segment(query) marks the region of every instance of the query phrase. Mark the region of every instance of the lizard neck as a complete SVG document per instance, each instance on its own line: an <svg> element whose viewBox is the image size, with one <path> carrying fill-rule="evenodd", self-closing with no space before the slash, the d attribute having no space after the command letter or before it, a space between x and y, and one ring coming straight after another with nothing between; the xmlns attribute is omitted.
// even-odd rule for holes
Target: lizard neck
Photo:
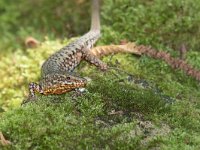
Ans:
<svg viewBox="0 0 200 150"><path fill-rule="evenodd" d="M92 12L91 23L91 27L90 31L95 31L100 33L100 5L99 7L100 0L92 0Z"/></svg>

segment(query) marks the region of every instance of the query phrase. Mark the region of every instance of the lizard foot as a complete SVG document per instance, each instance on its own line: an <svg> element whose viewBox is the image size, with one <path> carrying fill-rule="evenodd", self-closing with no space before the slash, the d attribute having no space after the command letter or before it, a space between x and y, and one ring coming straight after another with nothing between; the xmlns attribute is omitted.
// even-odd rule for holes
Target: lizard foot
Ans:
<svg viewBox="0 0 200 150"><path fill-rule="evenodd" d="M87 91L86 90L85 88L79 88L75 89L75 91L72 95L72 99L75 100L76 100L77 97L82 96L83 96L83 93Z"/></svg>
<svg viewBox="0 0 200 150"><path fill-rule="evenodd" d="M36 96L32 97L34 96L29 96L28 98L22 101L21 106L22 106L30 102L36 101L37 99L37 97Z"/></svg>
<svg viewBox="0 0 200 150"><path fill-rule="evenodd" d="M102 71L106 71L108 68L107 64L103 63L100 67L100 68Z"/></svg>

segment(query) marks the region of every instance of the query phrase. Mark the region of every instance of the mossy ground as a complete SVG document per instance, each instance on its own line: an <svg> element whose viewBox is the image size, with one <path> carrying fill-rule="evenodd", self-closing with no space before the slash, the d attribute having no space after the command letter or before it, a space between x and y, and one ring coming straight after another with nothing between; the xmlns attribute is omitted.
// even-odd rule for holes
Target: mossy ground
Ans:
<svg viewBox="0 0 200 150"><path fill-rule="evenodd" d="M96 68L84 62L77 68L77 74L91 79L87 86L86 92L81 96L74 99L71 98L73 92L58 96L46 96L38 95L37 102L30 103L21 107L20 104L22 100L26 98L28 91L28 83L32 81L38 81L40 76L40 66L51 53L60 48L72 40L49 40L47 37L38 48L21 50L22 48L12 51L8 51L0 54L0 74L1 78L0 87L1 91L0 96L0 129L8 140L12 141L12 145L4 147L0 145L0 149L152 149L156 148L165 149L200 149L200 96L199 92L200 88L199 82L187 76L180 70L174 70L164 63L164 62L143 56L139 57L129 54L119 54L112 57L108 56L102 60L106 62L111 66L119 69L111 69L105 72L102 72ZM194 34L194 29L198 29L196 21L199 17L198 8L200 5L191 5L191 0L185 0L181 4L179 0L174 1L170 0L167 4L160 0L150 1L135 1L133 4L131 0L120 1L115 2L111 0L105 1L102 8L103 24L102 37L98 44L101 45L116 43L122 39L126 39L130 41L136 41L143 44L149 44L158 49L163 49L175 56L179 54L171 48L177 48L182 42L190 46L191 50L187 52L186 60L200 70L200 56L197 50L199 40L196 38L198 33ZM136 85L129 79L130 75L140 79L144 79L153 84L161 90L163 94L167 95L175 99L174 101L164 101L154 90L142 88Z"/></svg>
<svg viewBox="0 0 200 150"><path fill-rule="evenodd" d="M12 75L8 76L4 75L1 83L5 91L1 93L3 109L8 110L1 115L0 130L4 133L5 137L12 142L12 146L0 147L6 149L69 149L75 148L80 149L104 148L113 149L119 148L128 149L146 149L158 147L165 149L199 149L200 131L199 127L200 117L199 111L200 107L199 96L199 86L197 82L180 71L175 71L161 61L148 58L144 56L139 58L129 54L113 56L110 62L110 57L103 59L111 66L118 68L117 70L113 69L103 72L84 62L78 67L77 72L82 76L92 79L87 86L87 91L80 97L73 99L71 97L72 93L56 96L44 96L38 95L38 101L27 104L23 107L19 106L20 102L26 97L24 93L28 92L27 86L29 81L36 81L39 79L40 65L46 57L56 49L63 46L59 41L45 41L42 45L35 49L28 49L25 54L20 50L16 51L15 54L7 54L11 57L16 56L14 62L10 62L4 66L4 74L6 67L11 66L10 70L6 70ZM127 79L131 74L138 78L144 79L155 84L161 89L163 93L177 99L171 103L165 101L151 89L144 89L139 87ZM5 62L10 59L8 56L1 59ZM19 70L18 66L23 66ZM34 56L37 52L37 57Z"/></svg>

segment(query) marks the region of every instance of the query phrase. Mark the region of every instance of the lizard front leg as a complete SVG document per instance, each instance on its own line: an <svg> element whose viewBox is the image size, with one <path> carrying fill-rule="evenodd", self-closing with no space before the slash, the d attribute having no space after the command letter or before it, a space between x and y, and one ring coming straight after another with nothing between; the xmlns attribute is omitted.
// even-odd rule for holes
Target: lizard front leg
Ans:
<svg viewBox="0 0 200 150"><path fill-rule="evenodd" d="M35 98L35 92L42 93L43 93L43 92L39 84L32 82L29 84L29 97L31 98Z"/></svg>
<svg viewBox="0 0 200 150"><path fill-rule="evenodd" d="M84 50L83 54L83 58L90 63L96 66L102 70L107 70L107 68L108 68L106 63L103 62L97 57L88 49Z"/></svg>
<svg viewBox="0 0 200 150"><path fill-rule="evenodd" d="M43 93L43 92L39 84L32 82L29 84L29 95L27 99L23 101L21 105L25 105L23 104L27 103L31 101L33 101L37 98L36 97L35 93L37 92L39 93Z"/></svg>

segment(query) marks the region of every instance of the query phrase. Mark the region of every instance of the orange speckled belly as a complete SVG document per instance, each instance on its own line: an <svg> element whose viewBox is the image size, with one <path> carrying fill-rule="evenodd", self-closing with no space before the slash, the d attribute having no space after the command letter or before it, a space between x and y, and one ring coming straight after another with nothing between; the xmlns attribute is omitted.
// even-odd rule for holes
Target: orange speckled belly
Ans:
<svg viewBox="0 0 200 150"><path fill-rule="evenodd" d="M44 95L53 94L62 94L73 90L73 87L72 87L68 85L66 86L54 86L47 88L44 89L44 94L43 92Z"/></svg>

